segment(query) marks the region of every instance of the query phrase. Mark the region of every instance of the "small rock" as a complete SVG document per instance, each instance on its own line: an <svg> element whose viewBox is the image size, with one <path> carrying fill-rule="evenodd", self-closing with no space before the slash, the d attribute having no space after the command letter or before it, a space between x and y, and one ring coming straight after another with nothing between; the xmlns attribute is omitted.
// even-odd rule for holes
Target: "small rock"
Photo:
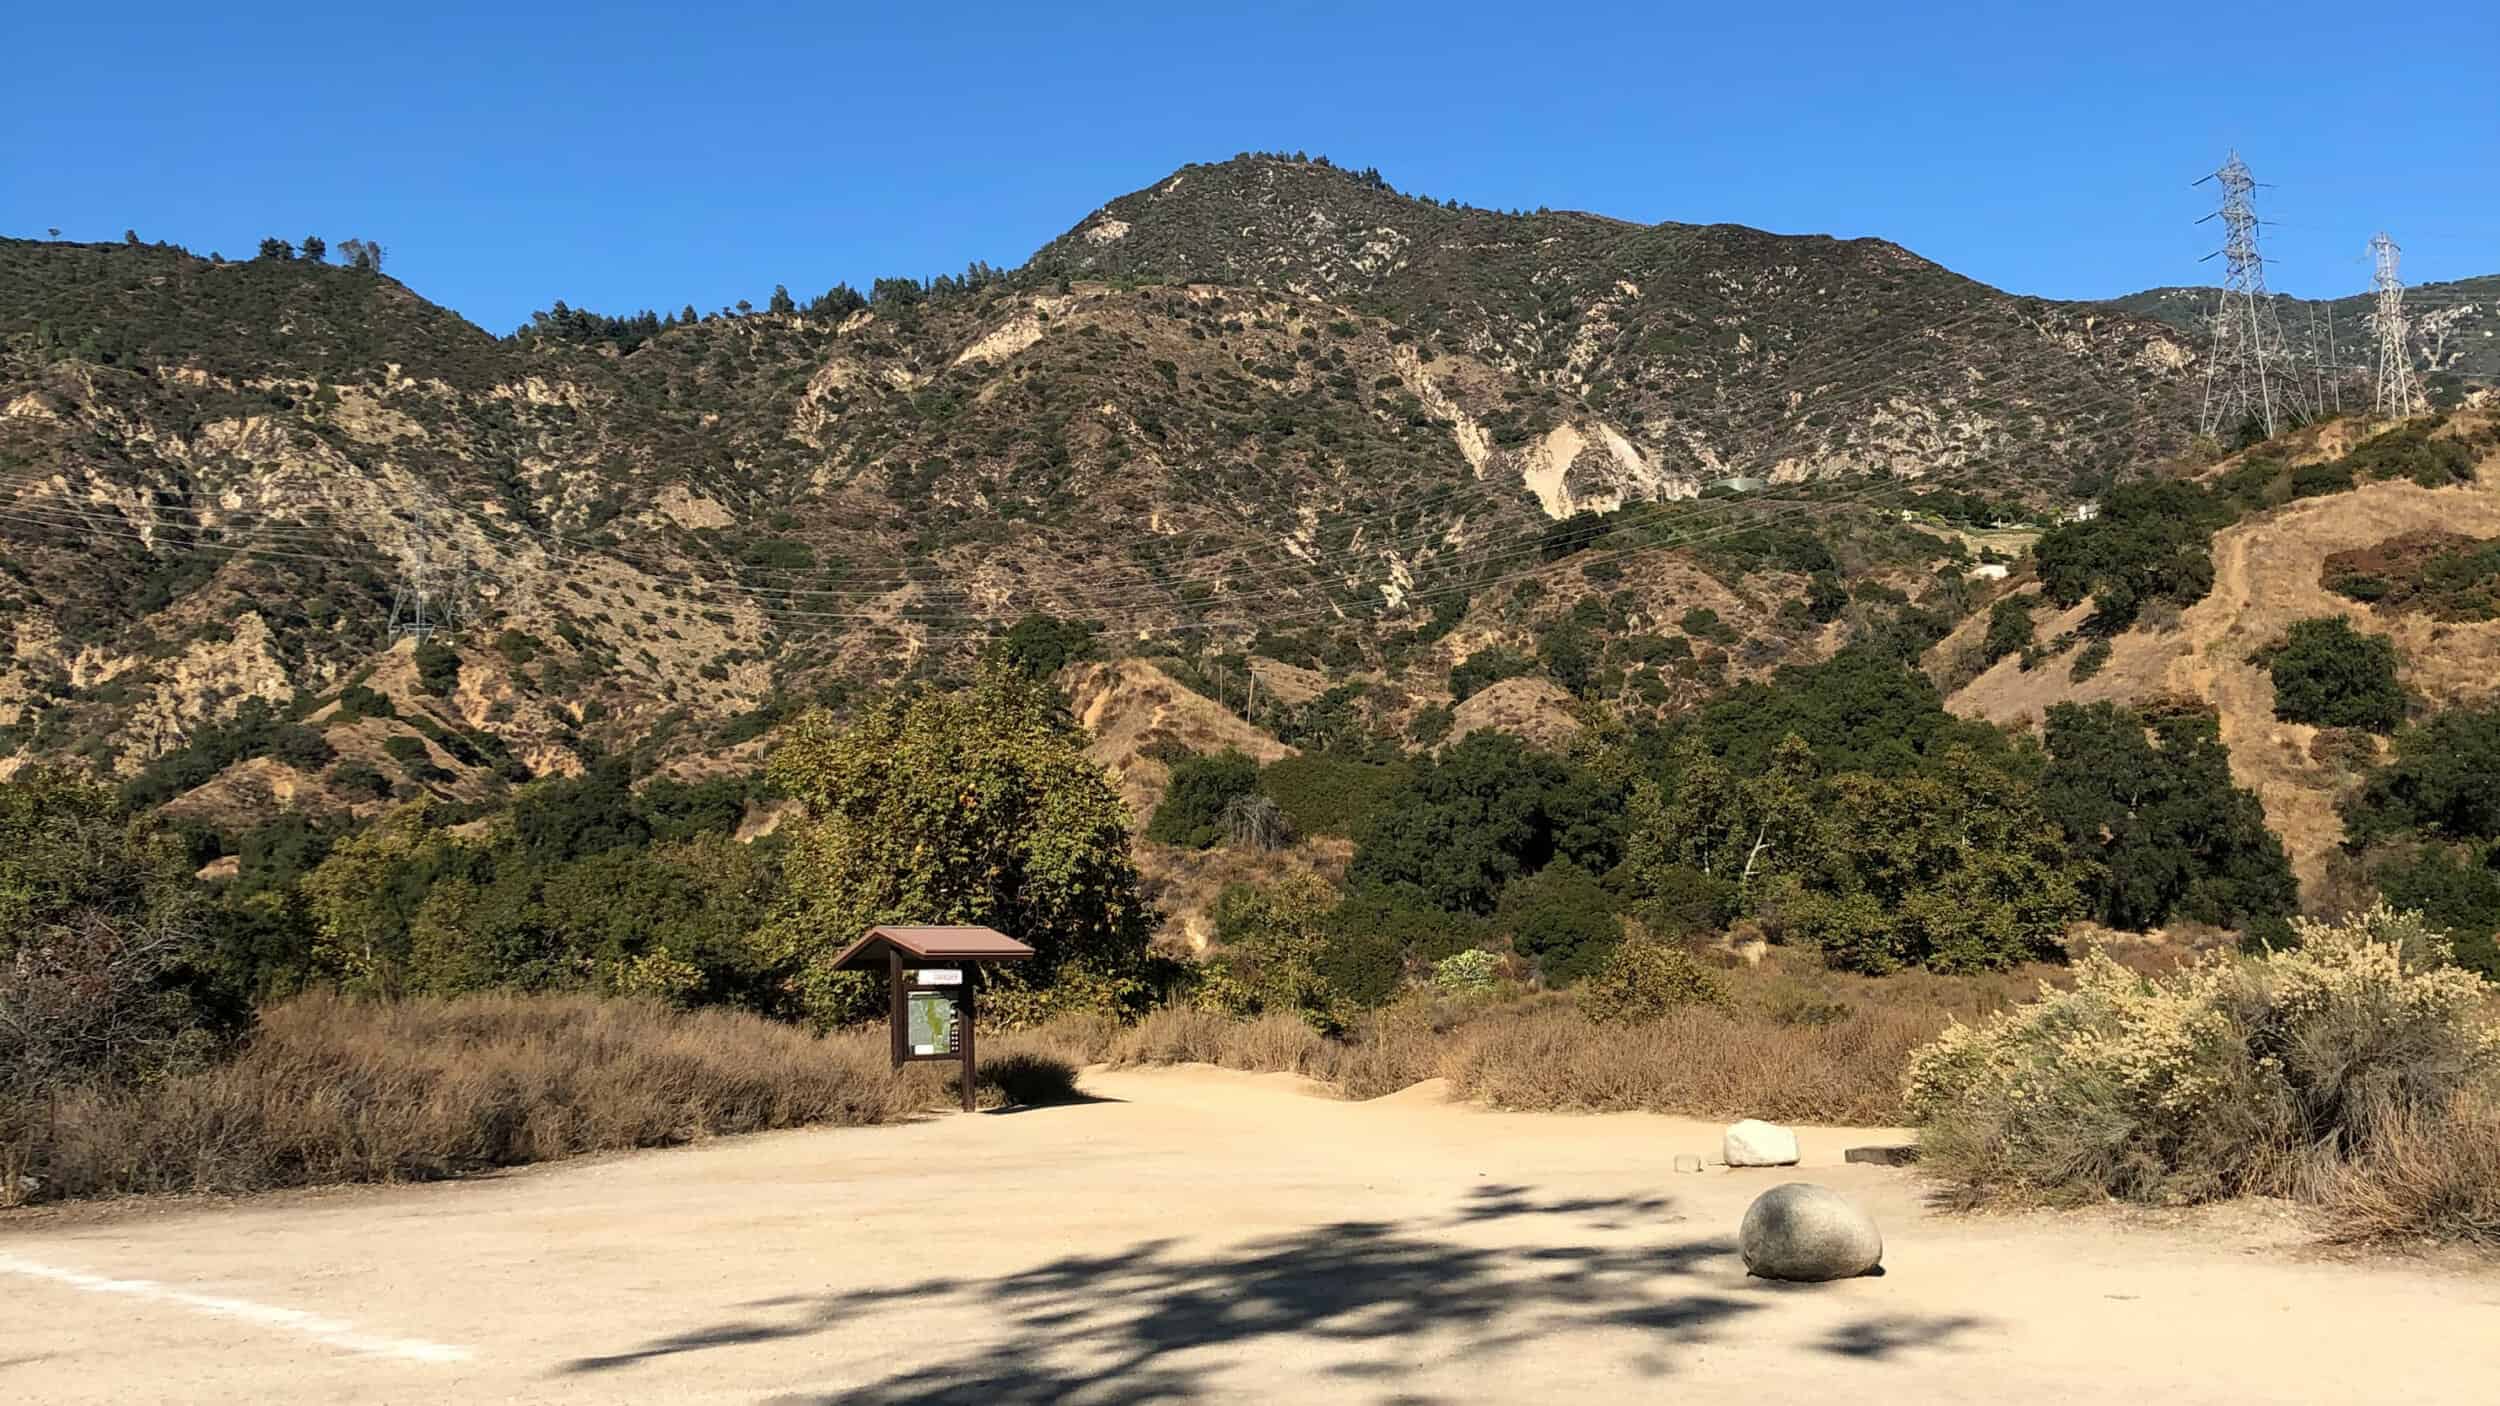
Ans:
<svg viewBox="0 0 2500 1406"><path fill-rule="evenodd" d="M1882 1263L1883 1241L1873 1219L1841 1195L1810 1183L1790 1183L1772 1188L1756 1198L1743 1217L1739 1231L1740 1249L1749 1273L1758 1277L1803 1282L1821 1282L1866 1274Z"/></svg>
<svg viewBox="0 0 2500 1406"><path fill-rule="evenodd" d="M1873 1145L1848 1148L1844 1155L1846 1162L1893 1166L1911 1165L1918 1160L1918 1149L1915 1144L1902 1145Z"/></svg>
<svg viewBox="0 0 2500 1406"><path fill-rule="evenodd" d="M1801 1160L1796 1134L1786 1127L1757 1120L1748 1119L1729 1125L1724 1134L1724 1161L1729 1167L1784 1166L1795 1165Z"/></svg>
<svg viewBox="0 0 2500 1406"><path fill-rule="evenodd" d="M1703 1160L1699 1155L1687 1154L1679 1154L1674 1157L1674 1170L1679 1173L1698 1173L1704 1170Z"/></svg>

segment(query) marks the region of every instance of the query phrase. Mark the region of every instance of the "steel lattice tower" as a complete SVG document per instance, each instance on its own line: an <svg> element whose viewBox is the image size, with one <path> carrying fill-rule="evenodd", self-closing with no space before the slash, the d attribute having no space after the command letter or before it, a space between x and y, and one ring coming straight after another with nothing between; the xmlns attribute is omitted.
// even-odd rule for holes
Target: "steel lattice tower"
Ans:
<svg viewBox="0 0 2500 1406"><path fill-rule="evenodd" d="M2257 184L2234 150L2221 168L2195 183L2216 182L2222 193L2222 208L2198 221L2222 220L2226 236L2224 248L2205 258L2225 257L2227 271L2213 321L2200 432L2218 437L2253 419L2269 438L2284 424L2301 417L2296 378L2290 373L2289 356L2267 285L2251 195Z"/></svg>
<svg viewBox="0 0 2500 1406"><path fill-rule="evenodd" d="M2400 247L2382 230L2369 242L2375 270L2374 285L2377 297L2374 319L2378 351L2374 413L2381 418L2398 419L2418 412L2423 408L2420 390L2414 378L2406 348L2407 328L2403 305L2404 290L2398 274Z"/></svg>

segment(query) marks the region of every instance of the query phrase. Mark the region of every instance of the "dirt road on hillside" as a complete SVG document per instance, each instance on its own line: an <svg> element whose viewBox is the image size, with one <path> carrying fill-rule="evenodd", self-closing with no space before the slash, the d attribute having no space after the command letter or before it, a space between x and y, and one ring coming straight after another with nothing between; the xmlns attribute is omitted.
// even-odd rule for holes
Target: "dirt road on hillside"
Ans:
<svg viewBox="0 0 2500 1406"><path fill-rule="evenodd" d="M1172 1400L1426 1402L1706 1399L1884 1402L2210 1403L2485 1399L2500 1376L2500 1278L2398 1263L2336 1264L2204 1229L2154 1229L2099 1215L2066 1219L1931 1217L1908 1172L1838 1163L1857 1133L1806 1131L1804 1171L1672 1173L1675 1153L1715 1151L1717 1127L1648 1116L1512 1116L1438 1103L1429 1086L1368 1105L1321 1100L1286 1078L1189 1069L1089 1074L1101 1102L871 1129L785 1133L539 1170L484 1182L0 1218L0 1400L49 1402L218 1401L1124 1402ZM1738 1215L1759 1189L1800 1176L1835 1186L1873 1209L1887 1237L1886 1276L1808 1288L1747 1280L1732 1248Z"/></svg>

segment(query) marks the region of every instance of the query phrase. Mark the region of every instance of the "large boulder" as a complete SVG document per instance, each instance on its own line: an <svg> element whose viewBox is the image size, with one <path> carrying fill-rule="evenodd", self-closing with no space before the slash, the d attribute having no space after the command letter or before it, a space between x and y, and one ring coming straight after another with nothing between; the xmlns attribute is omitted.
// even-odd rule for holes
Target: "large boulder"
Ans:
<svg viewBox="0 0 2500 1406"><path fill-rule="evenodd" d="M1723 1160L1729 1167L1759 1167L1796 1165L1801 1158L1796 1134L1786 1127L1758 1120L1748 1119L1730 1125L1725 1131L1723 1142Z"/></svg>
<svg viewBox="0 0 2500 1406"><path fill-rule="evenodd" d="M1882 1237L1872 1218L1838 1193L1808 1183L1789 1183L1772 1188L1755 1199L1743 1217L1739 1231L1740 1251L1750 1275L1789 1281L1820 1282L1863 1275L1879 1266L1883 1251Z"/></svg>

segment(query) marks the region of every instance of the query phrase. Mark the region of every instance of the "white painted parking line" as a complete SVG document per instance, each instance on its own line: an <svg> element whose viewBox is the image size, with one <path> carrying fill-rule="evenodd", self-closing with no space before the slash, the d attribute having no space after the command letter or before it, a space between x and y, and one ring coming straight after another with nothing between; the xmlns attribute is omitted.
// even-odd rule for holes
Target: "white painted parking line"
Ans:
<svg viewBox="0 0 2500 1406"><path fill-rule="evenodd" d="M450 1363L467 1361L474 1355L466 1348L418 1339L379 1337L360 1333L352 1323L310 1312L256 1303L241 1299L196 1293L145 1279L118 1279L55 1266L9 1254L0 1254L0 1272L35 1278L94 1293L117 1295L178 1306L198 1313L294 1332L345 1351L421 1362Z"/></svg>

